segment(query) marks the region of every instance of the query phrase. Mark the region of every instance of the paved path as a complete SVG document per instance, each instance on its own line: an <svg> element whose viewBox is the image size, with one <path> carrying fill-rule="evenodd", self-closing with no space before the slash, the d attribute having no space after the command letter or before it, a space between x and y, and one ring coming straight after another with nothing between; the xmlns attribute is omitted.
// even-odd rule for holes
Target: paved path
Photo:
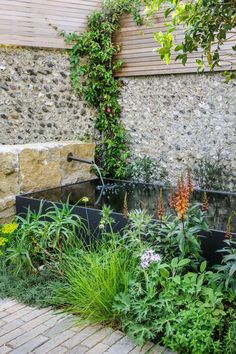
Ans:
<svg viewBox="0 0 236 354"><path fill-rule="evenodd" d="M74 354L81 354L85 353L90 354L128 354L149 353L156 354L163 353L163 349L159 346L155 346L151 343L145 345L141 350L130 338L119 331L97 325L83 326L76 325L74 317L61 314L56 314L52 309L38 309L21 304L13 300L5 299L7 300L0 300L0 353L25 354L29 353L34 354L61 354L65 353ZM172 353L167 351L164 353Z"/></svg>

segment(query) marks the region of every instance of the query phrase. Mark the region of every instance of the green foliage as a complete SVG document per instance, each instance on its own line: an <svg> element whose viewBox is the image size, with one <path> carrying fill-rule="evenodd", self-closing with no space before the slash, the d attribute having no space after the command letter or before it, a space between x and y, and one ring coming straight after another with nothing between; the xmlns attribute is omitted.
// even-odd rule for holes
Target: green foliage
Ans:
<svg viewBox="0 0 236 354"><path fill-rule="evenodd" d="M145 0L148 15L152 16L161 9L165 8L165 16L167 19L167 32L160 32L155 35L157 42L161 45L158 51L162 59L169 63L173 54L177 55L177 59L181 59L183 66L187 62L189 54L193 52L202 51L203 53L197 60L197 65L202 72L205 68L205 64L209 64L211 71L220 66L222 58L220 50L223 44L232 42L232 51L236 49L232 40L235 36L231 31L235 30L236 22L236 0L225 1L219 0L206 0L188 1L184 2L180 0ZM182 43L175 43L174 38L174 33L179 25L183 25L185 29L185 34ZM225 73L227 81L235 77L235 73ZM231 62L230 57L226 60Z"/></svg>
<svg viewBox="0 0 236 354"><path fill-rule="evenodd" d="M199 237L203 230L209 230L208 225L206 221L206 213L201 210L200 206L201 205L197 203L188 210L188 214L186 220L181 220L177 217L172 215L164 219L162 223L157 225L159 229L158 232L159 234L158 239L159 249L164 253L167 258L176 256L177 255L184 258L187 257L194 261L199 261L201 253L201 246Z"/></svg>
<svg viewBox="0 0 236 354"><path fill-rule="evenodd" d="M69 249L75 249L75 252L79 244L78 235L84 236L86 230L83 222L79 216L73 213L73 207L71 207L67 204L63 204L61 209L55 205L45 214L42 213L42 209L43 203L38 213L28 210L26 218L17 217L17 222L19 222L20 226L15 233L6 250L6 261L14 266L14 272L17 274L23 270L29 272L38 272L38 268L42 265L56 265L57 263Z"/></svg>
<svg viewBox="0 0 236 354"><path fill-rule="evenodd" d="M104 207L100 227L102 231L101 239L95 246L86 244L81 246L79 257L68 257L62 265L61 269L64 275L65 283L55 289L53 299L53 303L64 307L67 312L79 315L82 321L93 323L116 323L116 318L112 309L115 297L120 292L127 291L129 282L136 266L135 261L130 255L130 251L117 241L119 236L113 232L112 225L114 221L110 216L111 211L109 207Z"/></svg>
<svg viewBox="0 0 236 354"><path fill-rule="evenodd" d="M164 338L164 344L168 347L170 347L180 353L222 353L222 349L221 344L219 340L214 340L214 336L217 328L220 324L221 317L212 315L211 309L207 309L204 305L198 306L198 307L190 305L189 309L183 310L176 314L176 318L171 325L171 333Z"/></svg>
<svg viewBox="0 0 236 354"><path fill-rule="evenodd" d="M193 172L193 176L200 188L205 189L225 190L228 185L232 175L232 168L227 168L225 165L224 157L222 156L222 152L219 150L217 153L216 160L209 157L204 157L197 162L194 167Z"/></svg>
<svg viewBox="0 0 236 354"><path fill-rule="evenodd" d="M24 272L24 271L17 275L14 274L14 270L12 266L7 266L3 262L0 266L0 298L13 298L19 301L28 305L34 305L38 307L45 307L51 305L51 297L53 293L53 288L57 283L61 281L59 277L54 273L50 272L47 268L43 270L37 274L29 274Z"/></svg>
<svg viewBox="0 0 236 354"><path fill-rule="evenodd" d="M234 354L236 351L236 316L234 313L234 319L233 317L230 323L229 322L229 327L226 335L224 345L225 343L225 353L228 354Z"/></svg>
<svg viewBox="0 0 236 354"><path fill-rule="evenodd" d="M12 237L14 233L18 227L18 224L14 223L12 223L10 224L1 225L0 223L0 256L3 255L4 252Z"/></svg>
<svg viewBox="0 0 236 354"><path fill-rule="evenodd" d="M59 307L63 311L79 315L79 322L106 323L122 328L140 344L152 340L168 347L180 353L233 353L235 345L235 295L231 289L235 281L235 245L232 239L225 250L222 267L227 266L214 272L208 269L207 262L202 259L198 236L201 230L208 227L199 204L189 208L186 218L181 220L174 216L163 219L162 224L153 222L152 217L144 211L132 211L129 215L128 224L120 233L114 232L114 221L109 207L104 207L100 224L100 236L96 241L88 242L87 231L84 227L82 221L73 214L73 210L66 203L61 209L56 206L43 215L41 210L37 214L29 211L26 219L18 219L19 227L12 236L9 247L1 260L0 281L0 297L14 297L26 303L42 306L49 304ZM79 240L75 237L77 233Z"/></svg>
<svg viewBox="0 0 236 354"><path fill-rule="evenodd" d="M236 240L232 239L229 239L224 241L226 245L222 250L219 251L223 253L223 255L222 264L215 267L216 268L218 272L216 275L217 280L219 280L225 284L226 288L231 288L236 296Z"/></svg>
<svg viewBox="0 0 236 354"><path fill-rule="evenodd" d="M167 185L168 183L168 179L167 181L168 173L164 168L159 168L155 160L148 156L142 156L144 157L137 158L131 163L127 166L127 170L126 174L127 178L136 180L140 182L149 183L151 183L159 181L163 182L164 181Z"/></svg>
<svg viewBox="0 0 236 354"><path fill-rule="evenodd" d="M220 346L219 342L215 337L219 336L220 324L225 315L223 303L223 291L210 283L213 274L204 270L206 264L203 263L199 274L186 271L190 260L174 258L170 263L154 263L147 269L141 269L136 271L133 281L130 285L128 293L121 293L116 298L114 309L120 317L124 329L141 344L149 340L157 339L163 337L163 342L172 349L177 350L182 353L202 353L206 352L211 353L218 350ZM206 318L210 319L206 324Z"/></svg>
<svg viewBox="0 0 236 354"><path fill-rule="evenodd" d="M62 270L65 276L65 283L55 289L53 299L53 303L64 307L67 312L77 314L84 322L97 323L103 322L115 324L116 319L112 310L112 307L116 294L127 289L129 281L131 277L133 268L132 265L132 259L130 259L129 252L121 248L117 248L109 249L106 244L101 243L99 246L99 251L95 252L90 249L81 253L80 257L75 259L70 258L63 265Z"/></svg>
<svg viewBox="0 0 236 354"><path fill-rule="evenodd" d="M124 231L122 241L125 240L125 246L132 250L133 254L139 253L150 247L163 255L166 261L168 261L177 256L183 258L189 257L193 265L198 263L201 259L201 246L199 237L203 230L208 230L208 225L206 221L206 213L200 210L200 204L196 204L189 209L187 218L184 221L173 215L163 218L162 223L153 222L152 217L146 213L146 211L137 210L129 213L129 222Z"/></svg>
<svg viewBox="0 0 236 354"><path fill-rule="evenodd" d="M114 56L121 48L113 43L113 35L119 28L119 24L121 16L126 13L133 13L137 23L140 23L139 8L140 4L140 0L127 0L113 1L109 0L104 3L103 11L98 11L89 16L88 21L88 31L80 35L73 33L65 36L68 43L72 43L73 47L70 52L71 62L71 76L73 87L78 93L82 94L85 100L97 110L97 115L95 125L96 129L100 132L100 142L97 147L97 160L102 169L103 175L120 178L125 176L127 161L129 154L129 149L127 143L127 135L124 127L121 122L121 109L119 101L120 90L119 83L114 77L114 72L123 65L122 61L113 61Z"/></svg>

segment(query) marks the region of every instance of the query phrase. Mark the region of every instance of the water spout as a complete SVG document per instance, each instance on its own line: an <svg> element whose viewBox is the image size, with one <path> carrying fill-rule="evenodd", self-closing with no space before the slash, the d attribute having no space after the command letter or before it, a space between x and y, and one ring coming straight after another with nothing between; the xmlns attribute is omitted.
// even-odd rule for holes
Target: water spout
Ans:
<svg viewBox="0 0 236 354"><path fill-rule="evenodd" d="M83 159L75 156L71 153L69 153L67 157L67 161L70 162L74 161L90 164L94 166L97 171L103 187L104 189L105 185L99 166L97 166L97 164L92 160Z"/></svg>
<svg viewBox="0 0 236 354"><path fill-rule="evenodd" d="M103 187L104 189L105 185L100 169L97 164L94 163L93 165L97 171L101 181Z"/></svg>

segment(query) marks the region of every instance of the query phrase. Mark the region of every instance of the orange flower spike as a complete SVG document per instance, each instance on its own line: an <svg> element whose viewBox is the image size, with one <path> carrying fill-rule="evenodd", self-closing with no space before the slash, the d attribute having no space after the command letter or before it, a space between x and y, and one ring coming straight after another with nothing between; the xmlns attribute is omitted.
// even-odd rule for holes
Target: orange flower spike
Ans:
<svg viewBox="0 0 236 354"><path fill-rule="evenodd" d="M208 199L207 194L205 191L203 197L202 210L204 211L208 211L209 209L209 203Z"/></svg>
<svg viewBox="0 0 236 354"><path fill-rule="evenodd" d="M184 186L183 179L182 175L179 179L178 184L178 189L176 194L175 203L175 209L177 212L179 218L181 219L185 219L187 215L187 213L189 206L190 203L189 202L190 196L189 191L187 186Z"/></svg>
<svg viewBox="0 0 236 354"><path fill-rule="evenodd" d="M163 192L161 187L160 192L160 193L158 205L157 214L158 220L162 221L163 219L164 214L165 216L165 210L163 196Z"/></svg>
<svg viewBox="0 0 236 354"><path fill-rule="evenodd" d="M169 205L171 209L175 209L175 196L173 188L174 187L170 187L169 199L168 202L169 200Z"/></svg>
<svg viewBox="0 0 236 354"><path fill-rule="evenodd" d="M187 186L189 194L191 194L194 190L194 185L192 177L191 169L188 166L187 171Z"/></svg>

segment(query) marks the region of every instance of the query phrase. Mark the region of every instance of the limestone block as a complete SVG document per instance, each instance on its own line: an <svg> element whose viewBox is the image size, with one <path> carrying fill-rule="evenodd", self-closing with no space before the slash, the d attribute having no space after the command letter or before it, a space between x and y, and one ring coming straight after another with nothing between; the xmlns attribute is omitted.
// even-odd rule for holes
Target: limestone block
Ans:
<svg viewBox="0 0 236 354"><path fill-rule="evenodd" d="M75 156L90 160L94 160L95 150L95 143L72 142L68 142L61 148L60 153L60 165L62 177L61 183L62 185L75 183L83 180L90 179L95 176L91 172L91 165L84 163L77 162L73 161L71 162L67 162L67 157L69 153L73 153Z"/></svg>
<svg viewBox="0 0 236 354"><path fill-rule="evenodd" d="M20 178L20 184L21 192L26 192L35 191L52 187L60 186L61 182L60 163L60 154L58 146L50 144L33 144L32 147L29 145L22 149L19 154Z"/></svg>
<svg viewBox="0 0 236 354"><path fill-rule="evenodd" d="M3 224L11 221L15 214L15 196L10 196L6 198L0 200L0 224Z"/></svg>
<svg viewBox="0 0 236 354"><path fill-rule="evenodd" d="M6 198L0 200L0 212L2 212L14 206L15 204L15 196L10 196Z"/></svg>
<svg viewBox="0 0 236 354"><path fill-rule="evenodd" d="M18 174L18 168L17 164L18 160L17 152L13 150L7 149L4 147L0 147L0 200L10 195L11 195L19 193Z"/></svg>

